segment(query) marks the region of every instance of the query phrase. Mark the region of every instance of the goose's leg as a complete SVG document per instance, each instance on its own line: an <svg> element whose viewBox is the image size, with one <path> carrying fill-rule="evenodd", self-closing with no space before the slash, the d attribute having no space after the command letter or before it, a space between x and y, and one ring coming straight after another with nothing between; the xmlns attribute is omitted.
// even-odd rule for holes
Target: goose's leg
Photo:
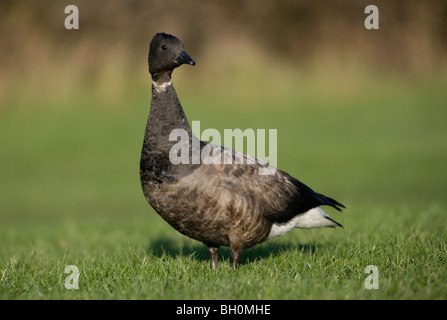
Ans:
<svg viewBox="0 0 447 320"><path fill-rule="evenodd" d="M216 271L217 271L218 265L218 253L219 247L208 246L209 251L210 253L210 257L212 268Z"/></svg>
<svg viewBox="0 0 447 320"><path fill-rule="evenodd" d="M234 269L235 267L236 269L239 265L242 255L242 250L237 250L233 248L231 248L231 250L230 254Z"/></svg>

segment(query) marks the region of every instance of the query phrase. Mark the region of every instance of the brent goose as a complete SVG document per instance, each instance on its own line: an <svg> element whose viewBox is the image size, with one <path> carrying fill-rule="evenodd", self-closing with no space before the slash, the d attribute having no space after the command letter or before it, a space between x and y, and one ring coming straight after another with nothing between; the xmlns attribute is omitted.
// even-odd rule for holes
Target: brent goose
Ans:
<svg viewBox="0 0 447 320"><path fill-rule="evenodd" d="M328 216L319 206L328 205L340 211L344 206L335 200L315 192L298 180L262 161L232 150L201 141L194 136L171 81L171 75L173 70L183 64L195 65L195 61L189 56L180 40L172 35L164 33L156 33L150 44L148 61L152 82L152 95L151 106L144 137L140 163L140 176L142 188L147 201L163 219L179 232L208 246L213 270L218 268L218 246L229 246L234 267L238 266L243 251L267 240L286 233L295 228L337 227L341 225ZM192 145L200 146L200 151L207 147L208 160L199 162L189 161L176 164L170 161L171 148L177 144L178 140L170 139L170 133L177 128L188 135L188 142ZM269 174L260 174L260 170L270 170ZM190 160L192 156L193 148L188 148ZM241 164L240 159L257 161L246 161Z"/></svg>

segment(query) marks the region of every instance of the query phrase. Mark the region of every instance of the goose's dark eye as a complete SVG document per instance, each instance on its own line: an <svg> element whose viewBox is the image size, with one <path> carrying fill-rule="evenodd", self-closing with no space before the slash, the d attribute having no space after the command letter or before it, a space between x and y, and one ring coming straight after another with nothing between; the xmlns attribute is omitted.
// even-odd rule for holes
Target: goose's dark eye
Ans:
<svg viewBox="0 0 447 320"><path fill-rule="evenodd" d="M161 49L164 50L168 49L167 48L167 46L166 45L162 45Z"/></svg>

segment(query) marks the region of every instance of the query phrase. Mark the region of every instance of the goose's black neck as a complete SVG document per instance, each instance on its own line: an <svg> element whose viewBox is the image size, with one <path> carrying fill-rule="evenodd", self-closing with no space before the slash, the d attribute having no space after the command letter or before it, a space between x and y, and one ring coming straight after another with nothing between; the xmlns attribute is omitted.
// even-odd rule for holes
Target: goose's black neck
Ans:
<svg viewBox="0 0 447 320"><path fill-rule="evenodd" d="M192 132L171 80L167 82L154 81L152 85L152 94L151 107L146 127L145 132L140 164L140 173L143 184L146 181L165 182L170 181L174 182L176 178L181 172L186 173L188 165L173 165L170 160L169 155L171 148L178 142L177 135L174 135L174 140L170 141L168 136L176 129L181 129L185 130L189 138L192 139Z"/></svg>
<svg viewBox="0 0 447 320"><path fill-rule="evenodd" d="M150 113L148 118L143 146L151 150L165 151L169 152L170 149L177 141L169 141L169 136L172 131L176 129L184 129L191 137L191 129L175 90L170 79L168 82L153 82L152 87L152 96Z"/></svg>

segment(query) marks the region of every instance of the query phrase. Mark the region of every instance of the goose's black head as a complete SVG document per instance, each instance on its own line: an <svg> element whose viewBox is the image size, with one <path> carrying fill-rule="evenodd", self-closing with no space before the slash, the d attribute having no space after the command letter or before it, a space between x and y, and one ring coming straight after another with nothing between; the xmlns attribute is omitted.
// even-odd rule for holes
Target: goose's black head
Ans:
<svg viewBox="0 0 447 320"><path fill-rule="evenodd" d="M195 62L185 50L181 41L174 36L164 33L157 33L153 38L150 44L148 60L149 67L149 71L154 81L158 81L160 77L166 76L170 77L173 69L183 64L195 65Z"/></svg>

